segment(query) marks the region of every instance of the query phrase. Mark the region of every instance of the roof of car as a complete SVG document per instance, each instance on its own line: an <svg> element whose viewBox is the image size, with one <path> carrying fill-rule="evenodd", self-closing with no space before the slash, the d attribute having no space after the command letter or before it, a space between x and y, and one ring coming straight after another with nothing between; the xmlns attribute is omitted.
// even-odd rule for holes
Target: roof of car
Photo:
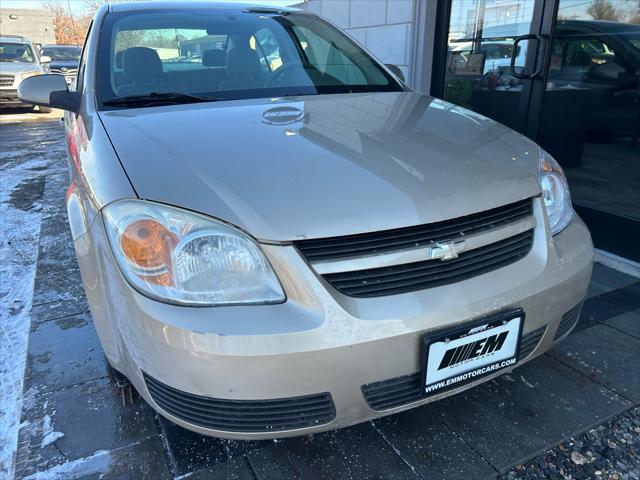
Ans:
<svg viewBox="0 0 640 480"><path fill-rule="evenodd" d="M640 33L640 25L628 23L599 20L559 20L556 28L569 27L594 31L595 32L610 33L614 32L621 33Z"/></svg>
<svg viewBox="0 0 640 480"><path fill-rule="evenodd" d="M47 44L42 47L43 48L54 48L58 47L71 48L80 48L80 46L79 45L67 44Z"/></svg>
<svg viewBox="0 0 640 480"><path fill-rule="evenodd" d="M18 35L2 35L4 36L0 36L0 42L19 43L27 44L31 44L32 43L30 40Z"/></svg>
<svg viewBox="0 0 640 480"><path fill-rule="evenodd" d="M301 11L296 8L276 6L274 5L239 2L220 2L198 1L185 1L180 3L165 1L139 2L110 3L109 8L110 12L123 12L130 11L166 9L176 10L202 9L239 10L255 9L256 10L267 11L271 10L279 12L288 12Z"/></svg>

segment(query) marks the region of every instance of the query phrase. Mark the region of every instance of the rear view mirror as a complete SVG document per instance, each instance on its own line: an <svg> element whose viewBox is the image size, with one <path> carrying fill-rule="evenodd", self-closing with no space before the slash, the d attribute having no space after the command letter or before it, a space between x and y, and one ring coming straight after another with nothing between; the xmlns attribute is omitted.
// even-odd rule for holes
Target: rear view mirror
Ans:
<svg viewBox="0 0 640 480"><path fill-rule="evenodd" d="M385 64L388 69L399 79L404 83L406 82L404 75L402 71L397 65L391 64Z"/></svg>
<svg viewBox="0 0 640 480"><path fill-rule="evenodd" d="M69 92L65 77L58 74L35 75L26 79L21 82L18 87L18 96L21 101L29 104L60 109L75 112L79 110L79 95L75 92Z"/></svg>

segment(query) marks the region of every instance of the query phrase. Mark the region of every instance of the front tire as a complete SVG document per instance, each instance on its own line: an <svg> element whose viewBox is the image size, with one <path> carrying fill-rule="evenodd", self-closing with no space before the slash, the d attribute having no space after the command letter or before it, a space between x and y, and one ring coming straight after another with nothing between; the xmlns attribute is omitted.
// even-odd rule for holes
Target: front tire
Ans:
<svg viewBox="0 0 640 480"><path fill-rule="evenodd" d="M105 356L105 361L109 378L112 384L118 392L123 406L127 406L136 404L140 398L138 393L127 377L112 366Z"/></svg>

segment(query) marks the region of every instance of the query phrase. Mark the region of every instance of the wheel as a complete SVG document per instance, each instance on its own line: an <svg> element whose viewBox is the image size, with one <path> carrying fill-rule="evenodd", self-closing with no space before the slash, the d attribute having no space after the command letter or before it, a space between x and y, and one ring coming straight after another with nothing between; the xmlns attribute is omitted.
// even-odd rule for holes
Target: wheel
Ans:
<svg viewBox="0 0 640 480"><path fill-rule="evenodd" d="M119 391L122 403L125 406L132 405L138 402L139 395L135 388L131 383L126 376L114 368L105 357L105 361L109 378L111 382Z"/></svg>
<svg viewBox="0 0 640 480"><path fill-rule="evenodd" d="M136 404L139 398L138 392L136 390L130 382L128 385L120 389L121 395L121 399L123 406L127 406Z"/></svg>
<svg viewBox="0 0 640 480"><path fill-rule="evenodd" d="M52 108L48 107L39 106L38 109L39 113L50 113L52 112Z"/></svg>

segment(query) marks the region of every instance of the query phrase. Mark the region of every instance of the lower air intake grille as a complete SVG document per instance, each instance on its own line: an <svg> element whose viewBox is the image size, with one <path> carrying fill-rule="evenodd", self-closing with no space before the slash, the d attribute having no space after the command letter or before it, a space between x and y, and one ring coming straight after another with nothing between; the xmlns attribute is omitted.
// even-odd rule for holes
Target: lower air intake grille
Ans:
<svg viewBox="0 0 640 480"><path fill-rule="evenodd" d="M554 337L554 342L558 341L571 331L577 323L579 319L583 304L582 302L574 307L563 315L558 327L558 328Z"/></svg>
<svg viewBox="0 0 640 480"><path fill-rule="evenodd" d="M362 391L366 401L373 410L382 410L392 408L413 402L421 399L424 390L422 386L422 374L419 372L411 375L403 376L368 384L362 386Z"/></svg>
<svg viewBox="0 0 640 480"><path fill-rule="evenodd" d="M325 393L296 397L262 400L234 400L213 398L187 393L168 386L144 373L144 378L149 392L154 402L166 412L186 422L206 428L234 432L262 432L281 431L315 426L331 422L335 417L335 409L331 394Z"/></svg>
<svg viewBox="0 0 640 480"><path fill-rule="evenodd" d="M420 400L423 396L424 389L422 383L422 373L419 372L414 374L398 377L378 382L367 384L361 387L365 399L370 407L375 410L385 410L414 402ZM519 357L521 361L531 354L540 341L547 326L545 326L524 335L521 340ZM457 383L456 388L464 384Z"/></svg>
<svg viewBox="0 0 640 480"><path fill-rule="evenodd" d="M543 326L523 336L521 339L519 354L519 359L524 359L531 355L538 345L546 329L546 326Z"/></svg>
<svg viewBox="0 0 640 480"><path fill-rule="evenodd" d="M326 274L323 276L334 288L346 295L356 297L375 297L396 294L440 286L462 281L497 269L510 264L526 256L532 247L534 231L529 230L509 238L485 246L461 253L457 259L444 262L429 260L386 267Z"/></svg>

